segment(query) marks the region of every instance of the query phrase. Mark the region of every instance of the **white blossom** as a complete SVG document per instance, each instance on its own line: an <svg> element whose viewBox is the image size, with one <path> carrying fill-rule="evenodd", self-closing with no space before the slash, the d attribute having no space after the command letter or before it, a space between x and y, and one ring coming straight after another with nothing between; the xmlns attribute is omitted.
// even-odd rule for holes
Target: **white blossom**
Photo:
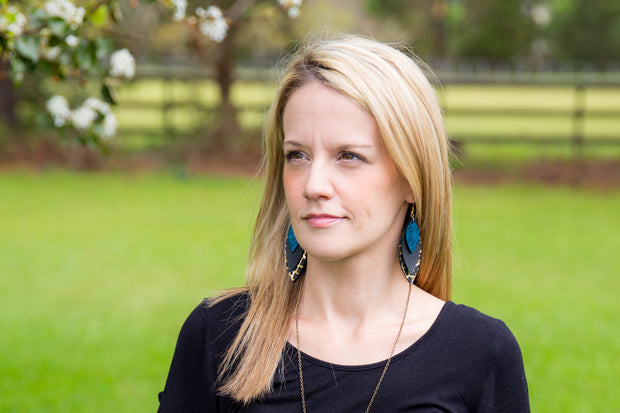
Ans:
<svg viewBox="0 0 620 413"><path fill-rule="evenodd" d="M289 17L291 18L295 18L299 16L300 11L298 7L290 7L287 12Z"/></svg>
<svg viewBox="0 0 620 413"><path fill-rule="evenodd" d="M115 52L111 54L110 59L110 74L115 77L120 77L131 78L134 76L136 67L135 60L131 54L127 49L122 49Z"/></svg>
<svg viewBox="0 0 620 413"><path fill-rule="evenodd" d="M48 0L45 5L45 9L50 16L59 17L61 18L74 29L82 24L85 13L85 9L82 7L77 7L69 0Z"/></svg>
<svg viewBox="0 0 620 413"><path fill-rule="evenodd" d="M26 17L15 7L12 6L8 8L8 13L5 15L0 15L0 31L6 31L12 34L16 37L21 36L25 27L27 23ZM8 15L13 17L11 24L9 23Z"/></svg>
<svg viewBox="0 0 620 413"><path fill-rule="evenodd" d="M302 0L278 0L279 5L287 12L290 18L294 18L298 17L302 3Z"/></svg>
<svg viewBox="0 0 620 413"><path fill-rule="evenodd" d="M83 106L91 109L98 112L104 116L110 114L111 112L109 104L100 100L96 98L89 98L84 101Z"/></svg>
<svg viewBox="0 0 620 413"><path fill-rule="evenodd" d="M46 107L49 112L52 116L56 127L61 127L65 125L71 116L71 111L67 99L64 97L59 95L55 95L46 102Z"/></svg>
<svg viewBox="0 0 620 413"><path fill-rule="evenodd" d="M97 98L87 98L80 107L71 112L67 99L59 95L55 95L45 103L54 120L55 127L61 127L71 122L76 129L83 132L89 130L96 121L100 127L93 130L100 138L106 140L113 138L116 134L118 124L115 115L111 112L109 104Z"/></svg>
<svg viewBox="0 0 620 413"><path fill-rule="evenodd" d="M71 119L73 124L77 129L81 130L85 130L89 129L97 118L97 112L91 108L85 106L81 106L81 107L71 112Z"/></svg>
<svg viewBox="0 0 620 413"><path fill-rule="evenodd" d="M185 17L187 5L187 0L170 0L174 9L174 13L173 18L175 21L179 21L183 19Z"/></svg>
<svg viewBox="0 0 620 413"><path fill-rule="evenodd" d="M541 27L545 27L549 25L552 19L551 12L549 6L542 4L538 4L533 6L531 10L531 18L537 25Z"/></svg>
<svg viewBox="0 0 620 413"><path fill-rule="evenodd" d="M98 135L103 139L109 139L113 138L116 134L117 129L118 125L115 115L109 112L104 118L102 122L101 129L101 133Z"/></svg>
<svg viewBox="0 0 620 413"><path fill-rule="evenodd" d="M55 46L53 47L44 49L42 54L45 59L51 61L55 61L60 55L62 51L62 50L59 46Z"/></svg>
<svg viewBox="0 0 620 413"><path fill-rule="evenodd" d="M206 10L199 7L196 10L196 14L200 19L200 23L199 28L202 33L218 43L222 42L226 36L228 29L228 24L220 9L215 6L209 6Z"/></svg>
<svg viewBox="0 0 620 413"><path fill-rule="evenodd" d="M70 34L65 39L66 44L70 47L73 48L77 47L79 43L79 38L74 35Z"/></svg>

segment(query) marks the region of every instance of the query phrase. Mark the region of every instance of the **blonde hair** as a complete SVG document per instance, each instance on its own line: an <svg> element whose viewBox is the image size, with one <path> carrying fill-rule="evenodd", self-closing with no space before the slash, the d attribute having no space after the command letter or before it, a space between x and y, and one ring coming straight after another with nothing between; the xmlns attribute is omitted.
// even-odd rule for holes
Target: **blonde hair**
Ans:
<svg viewBox="0 0 620 413"><path fill-rule="evenodd" d="M375 119L386 146L400 172L410 186L415 199L423 249L421 265L416 284L425 291L444 300L450 299L452 239L451 208L451 178L448 159L448 144L442 116L435 92L417 63L404 53L388 45L359 36L343 35L335 39L307 41L290 59L270 110L265 127L263 169L266 179L266 186L255 225L245 288L231 291L220 298L244 291L249 292L250 304L239 332L225 355L220 368L220 393L246 404L269 392L287 339L290 323L301 294L303 278L292 284L286 274L283 244L289 221L282 179L284 161L282 122L284 109L291 94L309 81L317 81L347 96L369 112Z"/></svg>

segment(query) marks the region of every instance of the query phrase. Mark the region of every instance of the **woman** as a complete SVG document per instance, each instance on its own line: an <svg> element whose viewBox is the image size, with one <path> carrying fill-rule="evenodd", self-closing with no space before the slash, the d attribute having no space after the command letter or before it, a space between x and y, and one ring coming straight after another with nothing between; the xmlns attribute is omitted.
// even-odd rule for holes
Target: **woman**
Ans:
<svg viewBox="0 0 620 413"><path fill-rule="evenodd" d="M434 91L417 64L403 53L383 43L350 35L337 39L307 42L291 59L272 106L265 132L265 155L266 187L256 222L245 288L232 291L196 307L182 328L164 392L160 394L160 412L346 412L367 411L529 412L527 389L520 350L512 334L502 322L450 301L451 257L451 183L443 118Z"/></svg>

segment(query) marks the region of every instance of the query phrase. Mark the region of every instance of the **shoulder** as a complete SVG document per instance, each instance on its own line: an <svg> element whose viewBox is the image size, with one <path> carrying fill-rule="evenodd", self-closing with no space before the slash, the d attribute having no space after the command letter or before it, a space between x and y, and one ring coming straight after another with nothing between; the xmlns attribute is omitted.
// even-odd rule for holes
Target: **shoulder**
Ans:
<svg viewBox="0 0 620 413"><path fill-rule="evenodd" d="M449 301L445 305L441 315L441 322L446 328L442 329L442 332L458 342L467 349L474 353L482 353L489 357L497 358L509 355L513 357L517 356L521 358L520 350L517 342L513 334L503 321L489 316L471 307Z"/></svg>
<svg viewBox="0 0 620 413"><path fill-rule="evenodd" d="M212 342L228 342L235 336L241 322L247 310L249 301L249 297L247 293L241 292L213 298L206 298L199 305L194 308L185 321L181 329L181 333L179 338L197 339L206 340Z"/></svg>
<svg viewBox="0 0 620 413"><path fill-rule="evenodd" d="M471 334L487 334L491 333L502 334L506 334L510 332L505 323L501 320L485 314L474 308L461 304L456 304L449 300L444 306L445 320L455 327L457 326L461 329Z"/></svg>
<svg viewBox="0 0 620 413"><path fill-rule="evenodd" d="M219 321L230 322L238 319L244 316L249 306L249 302L250 300L248 292L244 290L237 290L218 296L204 299L201 303L194 311L200 312L202 316L207 317L213 321Z"/></svg>
<svg viewBox="0 0 620 413"><path fill-rule="evenodd" d="M479 311L464 305L457 305L448 301L445 309L447 330L452 332L453 338L457 343L453 349L458 348L459 359L465 367L461 373L466 374L476 371L481 383L479 389L474 393L480 395L478 411L496 411L529 412L528 392L521 350L513 334L503 321L484 314Z"/></svg>
<svg viewBox="0 0 620 413"><path fill-rule="evenodd" d="M222 356L237 333L238 329L246 310L248 299L247 294L236 294L232 293L213 299L206 299L194 308L183 324L177 342L164 391L159 395L160 403L160 412L185 412L212 411L216 409L218 403L215 390L218 373L218 369Z"/></svg>

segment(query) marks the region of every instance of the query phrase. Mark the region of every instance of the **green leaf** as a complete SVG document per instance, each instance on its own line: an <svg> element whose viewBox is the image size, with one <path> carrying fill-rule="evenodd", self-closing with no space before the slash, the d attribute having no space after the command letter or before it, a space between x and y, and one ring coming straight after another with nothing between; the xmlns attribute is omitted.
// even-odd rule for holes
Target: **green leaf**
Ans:
<svg viewBox="0 0 620 413"><path fill-rule="evenodd" d="M121 8L119 2L114 2L111 4L111 8L110 15L111 17L114 22L118 22L123 19L122 18L122 13Z"/></svg>
<svg viewBox="0 0 620 413"><path fill-rule="evenodd" d="M38 50L40 39L38 36L32 36L30 37L26 36L22 36L16 39L16 49L19 54L35 63L37 62L39 57Z"/></svg>
<svg viewBox="0 0 620 413"><path fill-rule="evenodd" d="M49 16L46 11L42 8L36 8L29 16L29 24L31 27L35 27L39 28L39 26L44 26L46 22L49 18Z"/></svg>
<svg viewBox="0 0 620 413"><path fill-rule="evenodd" d="M78 67L83 68L81 69L88 70L92 66L91 49L88 45L80 45L77 50L75 54L76 64L77 62Z"/></svg>
<svg viewBox="0 0 620 413"><path fill-rule="evenodd" d="M106 102L112 105L116 105L117 103L117 98L116 93L113 87L106 83L105 82L102 86L101 93L104 100Z"/></svg>
<svg viewBox="0 0 620 413"><path fill-rule="evenodd" d="M96 59L105 59L112 53L113 49L112 43L109 39L102 37L98 37L94 39L94 44L96 48Z"/></svg>
<svg viewBox="0 0 620 413"><path fill-rule="evenodd" d="M72 65L72 54L70 51L64 50L63 51L59 57L58 61L61 66L65 67L65 70L70 70L70 66Z"/></svg>
<svg viewBox="0 0 620 413"><path fill-rule="evenodd" d="M59 46L62 48L66 47L66 45L64 41L65 40L60 37L54 36L51 36L48 41L48 46L50 47Z"/></svg>
<svg viewBox="0 0 620 413"><path fill-rule="evenodd" d="M34 118L34 124L39 127L44 128L50 128L54 127L53 125L52 118L49 114L48 112L44 111L36 114Z"/></svg>
<svg viewBox="0 0 620 413"><path fill-rule="evenodd" d="M59 37L64 38L66 34L67 34L69 30L69 26L60 18L53 18L48 21L48 26L50 30L53 35Z"/></svg>
<svg viewBox="0 0 620 413"><path fill-rule="evenodd" d="M10 62L10 74L12 79L15 84L20 84L24 77L25 71L26 73L27 68L25 64L21 59L17 58L12 58Z"/></svg>
<svg viewBox="0 0 620 413"><path fill-rule="evenodd" d="M89 16L90 20L95 27L102 27L107 25L109 12L107 5L102 5L97 8L97 10Z"/></svg>

